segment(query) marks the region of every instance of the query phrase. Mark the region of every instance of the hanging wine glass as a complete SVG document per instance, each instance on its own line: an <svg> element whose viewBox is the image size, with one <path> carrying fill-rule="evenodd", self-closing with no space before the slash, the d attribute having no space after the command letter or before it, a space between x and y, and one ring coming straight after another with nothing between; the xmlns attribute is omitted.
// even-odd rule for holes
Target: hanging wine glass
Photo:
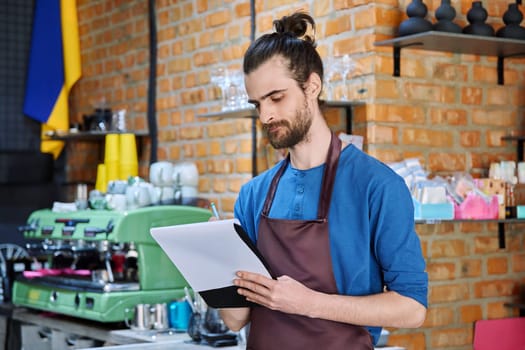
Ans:
<svg viewBox="0 0 525 350"><path fill-rule="evenodd" d="M354 60L346 53L343 57L338 57L337 61L338 61L337 67L342 77L343 88L342 89L342 100L349 100L348 91L348 87L347 83L348 75L353 72L356 66Z"/></svg>
<svg viewBox="0 0 525 350"><path fill-rule="evenodd" d="M333 57L329 57L325 59L324 64L324 78L325 96L326 94L325 100L329 101L334 100L334 96L333 81L335 76L337 72L335 68L334 67L334 59Z"/></svg>
<svg viewBox="0 0 525 350"><path fill-rule="evenodd" d="M347 54L340 56L328 57L325 61L325 81L327 100L348 100L349 96L348 92L349 88L347 84L349 75L356 69L356 62ZM339 79L341 79L341 84L340 95L334 97L334 81Z"/></svg>
<svg viewBox="0 0 525 350"><path fill-rule="evenodd" d="M221 66L211 70L210 79L211 83L216 86L220 88L221 92L221 100L222 110L225 110L227 106L227 89L230 84L227 69Z"/></svg>
<svg viewBox="0 0 525 350"><path fill-rule="evenodd" d="M235 93L236 91L235 101L235 106L239 109L246 109L253 108L252 104L248 103L248 98L244 82L244 73L240 70L236 70L230 73L232 84L236 86Z"/></svg>

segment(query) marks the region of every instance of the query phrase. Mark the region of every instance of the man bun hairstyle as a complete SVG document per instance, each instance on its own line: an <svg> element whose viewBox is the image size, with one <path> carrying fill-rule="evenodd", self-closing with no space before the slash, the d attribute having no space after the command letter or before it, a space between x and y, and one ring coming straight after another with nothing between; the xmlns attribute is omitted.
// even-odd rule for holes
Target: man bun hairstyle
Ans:
<svg viewBox="0 0 525 350"><path fill-rule="evenodd" d="M323 64L320 56L316 50L315 33L315 22L311 16L304 12L296 12L292 14L273 21L274 33L264 34L252 43L244 55L243 70L245 74L249 74L271 58L278 55L286 59L287 66L293 77L302 89L303 88L311 73L315 71L323 81ZM312 35L308 35L307 32L310 26L312 30Z"/></svg>
<svg viewBox="0 0 525 350"><path fill-rule="evenodd" d="M291 35L295 37L303 40L307 42L311 43L314 48L316 48L315 37L306 35L306 31L308 30L308 23L312 28L314 36L315 34L315 23L312 17L305 13L301 12L298 12L290 16L285 16L278 20L273 20L273 25L276 33L285 34Z"/></svg>

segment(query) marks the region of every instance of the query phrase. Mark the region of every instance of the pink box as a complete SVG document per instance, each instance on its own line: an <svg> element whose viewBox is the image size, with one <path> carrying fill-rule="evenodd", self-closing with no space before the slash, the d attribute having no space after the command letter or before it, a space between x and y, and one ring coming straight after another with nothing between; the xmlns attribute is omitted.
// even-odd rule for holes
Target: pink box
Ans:
<svg viewBox="0 0 525 350"><path fill-rule="evenodd" d="M490 202L488 203L480 196L476 194L471 192L460 205L454 204L454 219L499 219L499 201L497 195L493 195Z"/></svg>

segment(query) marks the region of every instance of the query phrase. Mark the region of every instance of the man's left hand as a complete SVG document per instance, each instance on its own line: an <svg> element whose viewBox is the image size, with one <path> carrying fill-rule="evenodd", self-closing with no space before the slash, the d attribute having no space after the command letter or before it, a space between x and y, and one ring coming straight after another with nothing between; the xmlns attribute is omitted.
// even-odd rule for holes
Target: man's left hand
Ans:
<svg viewBox="0 0 525 350"><path fill-rule="evenodd" d="M254 302L270 309L293 314L307 315L307 311L309 304L316 292L308 288L301 283L288 276L284 275L279 277L275 280L256 273L252 273L244 271L238 271L234 284L239 287L238 293L246 297L248 301Z"/></svg>

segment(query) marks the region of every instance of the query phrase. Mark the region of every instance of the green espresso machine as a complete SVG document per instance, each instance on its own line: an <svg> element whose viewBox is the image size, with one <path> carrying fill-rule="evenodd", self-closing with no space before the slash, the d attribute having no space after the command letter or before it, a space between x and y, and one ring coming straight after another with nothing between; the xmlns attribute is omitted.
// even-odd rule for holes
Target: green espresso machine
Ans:
<svg viewBox="0 0 525 350"><path fill-rule="evenodd" d="M12 302L16 305L103 322L119 322L128 319L135 305L165 303L182 298L187 282L150 235L150 228L207 221L210 216L209 210L197 207L177 205L147 207L126 211L84 210L65 213L60 213L49 210L37 210L30 215L26 225L20 229L28 241L28 251L38 267L19 275L13 284Z"/></svg>

